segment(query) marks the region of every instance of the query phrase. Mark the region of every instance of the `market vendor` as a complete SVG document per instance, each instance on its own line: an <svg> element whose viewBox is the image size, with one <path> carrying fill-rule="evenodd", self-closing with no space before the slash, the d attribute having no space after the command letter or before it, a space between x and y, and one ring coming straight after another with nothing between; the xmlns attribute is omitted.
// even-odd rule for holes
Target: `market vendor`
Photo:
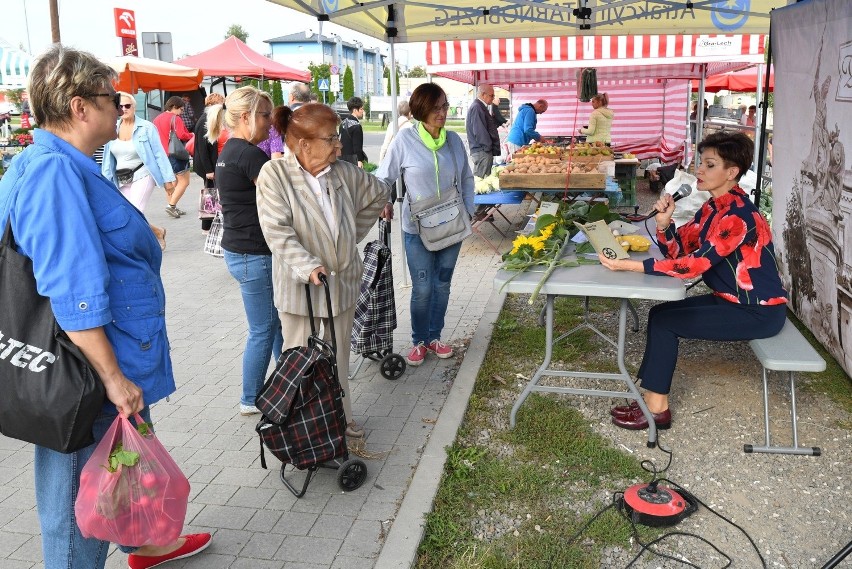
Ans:
<svg viewBox="0 0 852 569"><path fill-rule="evenodd" d="M611 260L599 255L601 263L611 270L640 272L691 279L701 276L712 292L654 306L649 313L645 352L638 373L644 392L643 398L658 428L670 428L672 416L669 407L669 393L676 363L680 338L722 341L739 341L772 337L779 333L785 323L787 296L779 277L769 224L737 182L750 167L753 157L753 141L742 133L720 132L707 137L697 145L701 160L696 172L698 190L709 192L711 196L690 222L676 229L671 221L676 206L671 195L665 194L655 203L658 244L665 258L640 261L628 259ZM613 424L625 429L643 429L648 427L648 421L636 402L611 409Z"/></svg>
<svg viewBox="0 0 852 569"><path fill-rule="evenodd" d="M546 112L548 108L548 103L545 99L540 99L534 103L526 103L520 106L520 107L508 135L507 143L510 154L514 154L521 147L528 144L534 140L539 140L542 136L536 131L537 121L537 115Z"/></svg>
<svg viewBox="0 0 852 569"><path fill-rule="evenodd" d="M578 129L579 133L587 136L586 142L596 142L611 143L611 129L614 116L614 111L608 108L608 95L605 93L600 93L591 98L593 110L590 116L588 125Z"/></svg>

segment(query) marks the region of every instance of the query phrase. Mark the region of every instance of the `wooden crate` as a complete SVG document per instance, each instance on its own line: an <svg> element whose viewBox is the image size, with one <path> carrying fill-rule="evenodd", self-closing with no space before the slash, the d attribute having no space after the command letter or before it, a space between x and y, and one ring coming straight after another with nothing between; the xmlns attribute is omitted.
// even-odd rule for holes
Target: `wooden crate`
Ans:
<svg viewBox="0 0 852 569"><path fill-rule="evenodd" d="M565 188L567 174L563 173L537 174L521 174L502 172L499 177L501 189L516 188L528 189L545 188ZM572 173L570 177L570 184L569 189L575 188L580 189L604 189L606 176L600 173Z"/></svg>

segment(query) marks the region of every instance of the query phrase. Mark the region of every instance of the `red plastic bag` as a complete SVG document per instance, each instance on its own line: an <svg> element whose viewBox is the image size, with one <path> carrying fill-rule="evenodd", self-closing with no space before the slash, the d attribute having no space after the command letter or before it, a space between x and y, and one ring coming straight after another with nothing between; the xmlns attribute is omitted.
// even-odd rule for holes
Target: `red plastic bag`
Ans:
<svg viewBox="0 0 852 569"><path fill-rule="evenodd" d="M180 536L184 523L190 489L189 481L138 413L134 418L139 427L135 427L129 420L119 414L82 470L80 484L75 506L77 523L84 537L95 538L126 546L165 545L172 543Z"/></svg>

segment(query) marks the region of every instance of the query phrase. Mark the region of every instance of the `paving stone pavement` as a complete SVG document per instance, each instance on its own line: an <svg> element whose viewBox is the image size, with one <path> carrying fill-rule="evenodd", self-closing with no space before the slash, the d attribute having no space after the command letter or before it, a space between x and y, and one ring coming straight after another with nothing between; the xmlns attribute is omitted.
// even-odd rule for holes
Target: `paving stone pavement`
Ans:
<svg viewBox="0 0 852 569"><path fill-rule="evenodd" d="M153 406L152 413L157 434L184 471L192 485L184 532L209 531L215 535L211 546L203 555L169 564L169 568L373 569L454 379L461 357L442 360L429 357L421 367L408 369L396 382L380 376L377 363L366 361L352 383L353 406L358 422L365 426L367 449L385 457L367 460L368 476L362 488L344 493L336 484L336 471L321 468L302 499L296 499L279 480L279 461L267 453L268 471L260 467L258 438L254 429L258 417L241 417L238 408L246 324L238 287L221 260L202 253L204 237L193 213L176 220L164 214L164 195L155 193L146 212L151 222L168 229L162 272L167 296L167 322L178 389L169 399ZM0 436L0 569L43 567L33 485L33 452L31 446ZM465 242L454 277L444 340L462 349L475 332L492 291L492 280L500 259L484 240L474 235ZM399 326L393 346L398 354L410 345L409 288L395 287ZM396 283L403 282L398 227L394 224L392 246ZM187 211L194 210L200 184L196 176L180 206ZM503 208L516 227L522 222L526 209L524 205ZM126 556L113 548L106 567L126 567ZM482 230L505 250L510 242L487 225ZM304 474L295 471L294 476L300 482ZM509 229L503 220L497 221L502 229Z"/></svg>

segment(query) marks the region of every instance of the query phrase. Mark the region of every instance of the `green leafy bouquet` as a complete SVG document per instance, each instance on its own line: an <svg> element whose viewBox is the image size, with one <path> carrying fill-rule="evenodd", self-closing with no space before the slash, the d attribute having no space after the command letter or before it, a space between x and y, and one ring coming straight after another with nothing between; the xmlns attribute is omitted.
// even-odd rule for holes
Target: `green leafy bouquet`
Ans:
<svg viewBox="0 0 852 569"><path fill-rule="evenodd" d="M572 239L579 230L574 223L587 223L603 220L607 223L621 218L620 214L610 211L607 204L599 203L594 205L584 202L575 202L571 204L561 204L555 215L543 214L538 217L534 229L527 235L519 235L513 242L511 251L503 255L503 269L520 273L537 266L545 266L545 271L529 300L529 305L534 303L542 287L557 267L577 266L582 262L599 262L595 260L585 261L575 257L565 259L563 257ZM580 249L587 245L592 252L591 246L586 243L577 247L577 253L587 252Z"/></svg>

